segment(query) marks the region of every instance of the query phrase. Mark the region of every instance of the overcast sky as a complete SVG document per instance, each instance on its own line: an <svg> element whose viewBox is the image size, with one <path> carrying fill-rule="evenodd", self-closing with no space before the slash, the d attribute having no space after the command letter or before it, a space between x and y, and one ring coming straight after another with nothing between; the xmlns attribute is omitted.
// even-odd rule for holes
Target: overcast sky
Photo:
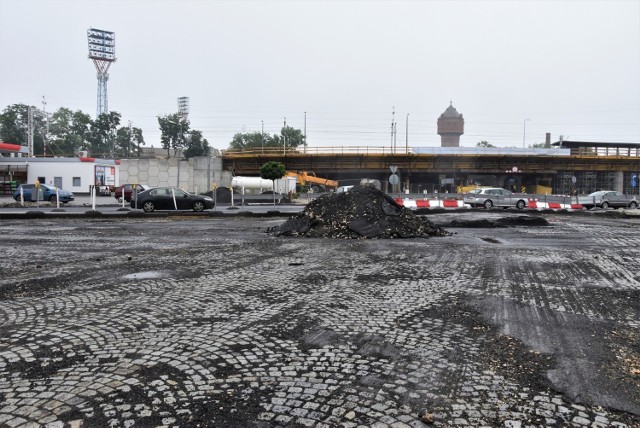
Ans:
<svg viewBox="0 0 640 428"><path fill-rule="evenodd" d="M177 97L189 96L191 128L202 130L212 147L226 148L235 132L260 131L263 120L265 133L278 133L286 117L287 124L303 130L305 114L309 146L390 146L392 111L395 106L398 144L405 145L407 117L409 146L440 146L436 119L451 103L466 119L461 145L469 148L483 139L501 148L543 142L547 131L553 139L640 142L640 0L468 1L210 1L130 0L124 1L0 0L0 109L17 102L41 107L44 95L48 113L64 106L96 116L97 71L88 56L87 28L115 31L117 61L110 66L108 86L109 110L121 112L123 123L141 128L148 145L160 146L156 116L177 112Z"/></svg>

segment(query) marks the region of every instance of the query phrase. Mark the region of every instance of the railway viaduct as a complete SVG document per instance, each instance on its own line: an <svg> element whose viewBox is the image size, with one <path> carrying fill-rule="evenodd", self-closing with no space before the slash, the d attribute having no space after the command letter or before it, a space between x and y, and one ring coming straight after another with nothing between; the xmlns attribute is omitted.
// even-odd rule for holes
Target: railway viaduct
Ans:
<svg viewBox="0 0 640 428"><path fill-rule="evenodd" d="M279 148L236 151L228 150L222 153L222 168L236 175L258 175L260 166L269 161L282 162L289 171L312 171L319 177L338 180L341 185L357 184L362 178L377 179L386 187L392 165L397 167L402 188L412 192L431 191L435 190L455 192L458 187L473 184L498 186L533 193L545 193L540 189L549 189L550 193L567 194L572 192L585 193L605 188L634 194L638 192L637 177L633 186L633 179L640 171L640 143L615 143L564 141L555 143L553 148L539 149L439 147L388 148L380 147L350 147L310 148L294 150Z"/></svg>

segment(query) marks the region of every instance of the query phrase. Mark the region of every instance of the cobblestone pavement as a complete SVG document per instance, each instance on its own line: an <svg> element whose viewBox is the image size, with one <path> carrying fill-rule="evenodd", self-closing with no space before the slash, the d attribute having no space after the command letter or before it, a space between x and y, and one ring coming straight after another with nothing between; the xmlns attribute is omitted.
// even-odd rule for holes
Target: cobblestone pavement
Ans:
<svg viewBox="0 0 640 428"><path fill-rule="evenodd" d="M370 241L276 238L263 232L283 219L228 218L135 220L21 220L1 222L0 297L0 426L16 427L113 426L305 426L309 427L536 426L640 426L640 279L640 222L631 220L550 215L551 228L451 229L453 236L427 239Z"/></svg>

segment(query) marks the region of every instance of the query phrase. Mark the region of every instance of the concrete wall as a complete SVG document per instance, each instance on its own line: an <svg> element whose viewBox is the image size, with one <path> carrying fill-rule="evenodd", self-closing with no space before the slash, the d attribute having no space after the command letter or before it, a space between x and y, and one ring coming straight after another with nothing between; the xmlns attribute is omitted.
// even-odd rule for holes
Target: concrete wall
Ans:
<svg viewBox="0 0 640 428"><path fill-rule="evenodd" d="M120 184L131 183L137 183L146 184L153 187L164 186L172 186L181 188L187 191L201 193L211 189L214 184L218 187L229 187L231 183L231 173L227 171L222 171L222 159L218 157L198 157L180 160L172 157L170 158L144 158L122 159L120 166Z"/></svg>

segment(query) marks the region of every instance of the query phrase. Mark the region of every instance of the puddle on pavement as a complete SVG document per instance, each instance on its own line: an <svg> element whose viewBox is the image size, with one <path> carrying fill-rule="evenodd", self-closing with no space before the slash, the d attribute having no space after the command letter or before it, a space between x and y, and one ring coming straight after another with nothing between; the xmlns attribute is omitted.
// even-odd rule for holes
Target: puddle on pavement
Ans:
<svg viewBox="0 0 640 428"><path fill-rule="evenodd" d="M126 275L122 278L131 280L142 279L154 279L161 278L169 276L168 272L164 271L145 271L143 272L139 272Z"/></svg>
<svg viewBox="0 0 640 428"><path fill-rule="evenodd" d="M486 237L480 237L480 239L486 242L497 244L498 244L502 243L498 240L494 238Z"/></svg>

